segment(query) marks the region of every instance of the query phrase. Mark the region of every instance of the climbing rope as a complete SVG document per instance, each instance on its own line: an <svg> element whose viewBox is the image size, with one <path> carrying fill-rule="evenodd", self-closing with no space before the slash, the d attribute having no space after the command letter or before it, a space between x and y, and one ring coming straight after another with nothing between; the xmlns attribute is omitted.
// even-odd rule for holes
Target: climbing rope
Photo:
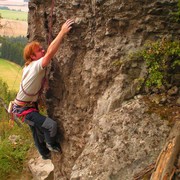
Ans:
<svg viewBox="0 0 180 180"><path fill-rule="evenodd" d="M51 5L50 17L49 30L48 41L48 45L51 43L52 39L52 30L53 20L53 16L54 4L55 4L54 0L52 0Z"/></svg>
<svg viewBox="0 0 180 180"><path fill-rule="evenodd" d="M55 0L52 0L51 3L50 18L48 25L48 29L49 29L48 31L47 42L49 46L52 41L52 34L53 18L53 12L54 8ZM47 74L47 69L46 69L44 78L43 83L41 90L41 94L40 92L39 96L38 100L39 98L39 104L41 104L41 106L45 106L46 105L46 101L45 103L43 92L42 89L43 87L46 92L45 88L46 90L46 86L48 86L48 82L46 77L48 73Z"/></svg>
<svg viewBox="0 0 180 180"><path fill-rule="evenodd" d="M17 73L13 84L11 90L14 90L15 84L17 80L18 76L20 72L21 69L22 71L22 67L20 66ZM22 59L20 63L21 65L22 63Z"/></svg>

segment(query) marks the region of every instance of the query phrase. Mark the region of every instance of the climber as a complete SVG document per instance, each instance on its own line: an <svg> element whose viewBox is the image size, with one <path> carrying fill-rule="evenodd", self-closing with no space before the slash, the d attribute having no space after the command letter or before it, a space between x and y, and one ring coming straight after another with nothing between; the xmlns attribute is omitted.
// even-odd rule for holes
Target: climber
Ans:
<svg viewBox="0 0 180 180"><path fill-rule="evenodd" d="M64 37L71 29L74 21L69 19L62 25L61 29L55 39L52 41L47 49L47 52L43 49L39 42L35 41L28 43L24 49L24 54L25 66L23 69L23 73L19 91L13 104L12 111L13 114L19 117L22 117L24 121L29 125L32 132L35 143L35 147L36 146L43 159L50 159L50 151L61 152L60 144L57 141L57 122L53 120L49 117L44 116L39 113L37 100L41 92L43 87L45 74L47 65L50 63L53 57L57 51Z"/></svg>

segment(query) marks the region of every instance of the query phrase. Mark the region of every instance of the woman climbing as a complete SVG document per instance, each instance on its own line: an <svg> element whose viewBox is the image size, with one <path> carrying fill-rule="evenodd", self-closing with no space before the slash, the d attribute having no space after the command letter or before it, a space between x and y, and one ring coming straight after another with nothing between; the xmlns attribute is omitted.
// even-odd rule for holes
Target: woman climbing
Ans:
<svg viewBox="0 0 180 180"><path fill-rule="evenodd" d="M38 108L37 102L39 94L42 89L46 68L50 62L57 51L64 37L71 29L74 21L69 18L62 26L60 31L56 37L49 46L46 53L42 47L39 42L35 41L28 43L24 49L24 54L25 66L23 70L22 80L19 91L14 102L13 108L12 112L19 117L23 117L24 121L29 124L32 131L33 137L37 148L43 159L47 159L50 158L50 151L59 152L61 151L59 143L56 141L57 135L57 122L48 117L44 116L39 113Z"/></svg>

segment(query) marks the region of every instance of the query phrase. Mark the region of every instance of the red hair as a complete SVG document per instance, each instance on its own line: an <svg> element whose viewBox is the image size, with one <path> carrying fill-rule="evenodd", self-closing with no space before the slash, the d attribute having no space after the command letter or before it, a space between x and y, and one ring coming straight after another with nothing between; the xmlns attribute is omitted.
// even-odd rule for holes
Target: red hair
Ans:
<svg viewBox="0 0 180 180"><path fill-rule="evenodd" d="M34 55L34 50L38 47L40 47L40 43L36 41L33 41L29 43L25 46L23 55L25 62L25 66L29 65L33 60L31 59L31 55Z"/></svg>

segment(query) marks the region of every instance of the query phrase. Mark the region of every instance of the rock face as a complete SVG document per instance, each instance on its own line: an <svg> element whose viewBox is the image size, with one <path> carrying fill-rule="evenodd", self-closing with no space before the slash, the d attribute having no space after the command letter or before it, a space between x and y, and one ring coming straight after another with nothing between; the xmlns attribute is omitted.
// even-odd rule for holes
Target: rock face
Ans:
<svg viewBox="0 0 180 180"><path fill-rule="evenodd" d="M76 162L72 169L71 178L76 178L80 177L83 179L120 179L122 180L133 179L133 175L137 173L141 170L143 166L146 167L153 162L157 157L159 151L165 142L164 141L169 130L167 126L166 122L161 121L154 113L150 117L147 113L148 109L145 106L140 97L135 97L137 98L131 100L127 103L123 103L121 107L107 114L102 116L94 121L92 130L89 132L90 136L86 144L84 149L81 154L76 161Z"/></svg>
<svg viewBox="0 0 180 180"><path fill-rule="evenodd" d="M163 37L172 38L178 38L180 34L179 24L174 21L170 12L177 10L177 0L154 0L150 1L116 0L96 0L86 1L73 0L69 1L61 0L52 1L46 0L31 0L29 3L29 22L28 35L29 41L38 40L46 47L51 40L57 35L63 22L68 18L75 18L75 23L72 30L65 39L59 51L49 67L49 89L46 96L49 116L57 121L62 135L61 143L63 152L62 156L53 159L54 167L54 179L96 179L105 180L110 179L131 180L134 175L150 164L154 162L163 146L170 130L167 120L161 120L159 116L148 112L148 106L143 100L143 96L137 96L138 92L138 79L142 77L146 74L146 70L144 62L140 61L128 61L128 58L131 53L141 48L144 44L150 40L156 40Z"/></svg>

